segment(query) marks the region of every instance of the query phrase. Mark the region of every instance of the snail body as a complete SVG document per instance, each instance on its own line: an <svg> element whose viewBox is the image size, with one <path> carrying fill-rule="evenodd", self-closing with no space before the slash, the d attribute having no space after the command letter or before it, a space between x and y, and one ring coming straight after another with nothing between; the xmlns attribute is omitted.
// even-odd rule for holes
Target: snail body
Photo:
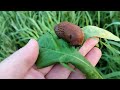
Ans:
<svg viewBox="0 0 120 90"><path fill-rule="evenodd" d="M58 37L63 39L70 43L72 45L77 46L82 44L84 40L84 34L81 28L80 27L69 22L65 22L67 21L63 22L62 22L56 25L54 29L56 34L57 34Z"/></svg>

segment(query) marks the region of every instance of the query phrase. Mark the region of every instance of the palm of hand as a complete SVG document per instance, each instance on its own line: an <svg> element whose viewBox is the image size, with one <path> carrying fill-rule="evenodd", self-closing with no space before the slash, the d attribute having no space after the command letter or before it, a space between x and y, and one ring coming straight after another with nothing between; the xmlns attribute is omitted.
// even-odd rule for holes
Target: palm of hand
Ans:
<svg viewBox="0 0 120 90"><path fill-rule="evenodd" d="M7 58L2 62L0 64L0 78L11 79L18 79L22 78L27 79L84 79L86 78L85 75L73 66L71 64L70 66L76 70L76 72L72 72L69 70L58 64L53 66L54 65L41 69L37 69L34 65L35 62L37 58L39 52L38 43L33 39L31 40L30 40L28 44ZM100 41L98 39L94 39L90 38L92 39L88 39L83 45L80 50L79 50L82 55L94 66L96 65L99 60L101 56L101 50L94 46Z"/></svg>

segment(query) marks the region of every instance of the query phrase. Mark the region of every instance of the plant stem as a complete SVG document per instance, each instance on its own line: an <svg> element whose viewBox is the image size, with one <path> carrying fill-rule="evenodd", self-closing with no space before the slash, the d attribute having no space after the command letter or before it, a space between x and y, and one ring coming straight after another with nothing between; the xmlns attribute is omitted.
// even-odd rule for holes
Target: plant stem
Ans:
<svg viewBox="0 0 120 90"><path fill-rule="evenodd" d="M78 68L79 70L82 71L86 76L87 79L103 79L103 77L98 73L97 70L95 69L95 67L93 67L92 64L91 67L86 67L86 68L83 68L83 67L85 67L84 64L81 63L80 61L79 58L76 58L76 59L70 61L72 65L74 65L77 68ZM93 68L91 68L92 66ZM86 65L87 66L87 65ZM89 65L88 65L89 66ZM81 69L82 68L82 69Z"/></svg>

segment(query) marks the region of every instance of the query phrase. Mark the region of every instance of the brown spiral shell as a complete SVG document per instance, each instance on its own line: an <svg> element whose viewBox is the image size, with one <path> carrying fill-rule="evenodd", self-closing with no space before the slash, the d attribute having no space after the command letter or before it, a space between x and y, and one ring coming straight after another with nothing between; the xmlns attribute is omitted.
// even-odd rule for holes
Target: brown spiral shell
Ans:
<svg viewBox="0 0 120 90"><path fill-rule="evenodd" d="M54 29L56 34L57 34L58 37L63 39L70 43L70 44L75 46L80 45L83 43L84 39L84 34L81 28L80 27L69 22L65 21L66 22L62 22L56 25Z"/></svg>

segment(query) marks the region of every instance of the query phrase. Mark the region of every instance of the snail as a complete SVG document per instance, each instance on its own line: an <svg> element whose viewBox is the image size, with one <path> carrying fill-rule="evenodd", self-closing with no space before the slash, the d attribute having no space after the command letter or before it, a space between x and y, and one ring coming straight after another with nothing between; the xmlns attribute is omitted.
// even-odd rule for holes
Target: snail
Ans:
<svg viewBox="0 0 120 90"><path fill-rule="evenodd" d="M77 46L81 45L83 43L84 39L84 34L81 28L78 26L69 22L65 21L63 22L62 22L58 24L54 27L54 30L56 34L58 37L63 39L70 43L70 45Z"/></svg>

